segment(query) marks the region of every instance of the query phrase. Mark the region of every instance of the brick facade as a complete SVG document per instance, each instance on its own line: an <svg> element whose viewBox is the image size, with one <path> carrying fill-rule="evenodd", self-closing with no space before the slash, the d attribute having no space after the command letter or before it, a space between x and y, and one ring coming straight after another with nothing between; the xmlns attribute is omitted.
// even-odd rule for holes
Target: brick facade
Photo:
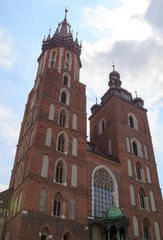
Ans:
<svg viewBox="0 0 163 240"><path fill-rule="evenodd" d="M110 176L112 187L110 191L110 196L114 195L114 200L117 207L123 209L124 214L130 221L130 226L128 230L128 239L163 239L163 233L161 228L163 224L162 209L162 198L159 185L156 166L147 116L141 99L132 99L131 94L121 87L120 77L114 69L110 76L110 88L101 99L101 105L95 104L90 117L90 142L87 142L86 129L86 104L85 85L79 82L80 56L81 47L76 40L72 40L72 34L67 30L69 26L66 17L52 38L48 37L43 43L42 52L38 60L39 65L34 87L28 97L19 137L14 166L12 172L9 190L0 194L0 206L3 210L10 209L7 215L0 213L0 220L4 218L5 224L0 225L3 234L0 239L5 240L53 239L58 240L71 240L75 239L82 240L102 239L102 235L100 223L100 218L94 209L98 206L102 209L102 201L106 201L106 197L101 195L101 201L95 194L95 177L98 170L102 169ZM141 190L144 194L145 207L141 207L140 198ZM138 234L133 223L133 215L138 219ZM144 222L148 223L148 236L144 236ZM135 195L131 204L131 188L133 188ZM138 153L134 155L134 143L136 146ZM157 229L154 224L159 226L160 238ZM133 128L131 121L135 121ZM140 169L140 176L136 175ZM8 206L3 206L6 201ZM129 171L129 162L131 166Z"/></svg>

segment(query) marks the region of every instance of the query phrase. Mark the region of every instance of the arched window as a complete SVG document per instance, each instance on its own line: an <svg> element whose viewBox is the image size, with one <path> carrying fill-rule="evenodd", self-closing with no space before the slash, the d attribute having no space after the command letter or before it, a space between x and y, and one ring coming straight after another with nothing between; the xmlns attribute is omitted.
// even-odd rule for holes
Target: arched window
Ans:
<svg viewBox="0 0 163 240"><path fill-rule="evenodd" d="M42 177L46 177L47 178L48 177L48 173L49 161L49 157L46 155L44 155L42 163L42 167L41 174Z"/></svg>
<svg viewBox="0 0 163 240"><path fill-rule="evenodd" d="M139 198L140 208L146 210L150 211L149 210L148 196L147 198L143 189L140 189L139 194Z"/></svg>
<svg viewBox="0 0 163 240"><path fill-rule="evenodd" d="M154 224L156 237L156 240L161 240L160 230L159 225L157 221L155 221Z"/></svg>
<svg viewBox="0 0 163 240"><path fill-rule="evenodd" d="M67 70L68 68L68 64L67 62L65 66L66 68Z"/></svg>
<svg viewBox="0 0 163 240"><path fill-rule="evenodd" d="M72 171L71 182L71 186L76 187L77 187L77 168L76 164L73 164L72 167Z"/></svg>
<svg viewBox="0 0 163 240"><path fill-rule="evenodd" d="M57 194L55 197L53 207L53 215L56 216L60 217L61 213L61 198L60 194Z"/></svg>
<svg viewBox="0 0 163 240"><path fill-rule="evenodd" d="M59 137L58 144L58 151L63 152L64 152L64 149L65 139L63 134L62 133Z"/></svg>
<svg viewBox="0 0 163 240"><path fill-rule="evenodd" d="M128 174L131 178L132 176L132 171L131 160L129 159L127 159L128 170Z"/></svg>
<svg viewBox="0 0 163 240"><path fill-rule="evenodd" d="M133 219L133 224L134 232L134 236L139 237L139 229L138 220L136 216L134 214Z"/></svg>
<svg viewBox="0 0 163 240"><path fill-rule="evenodd" d="M150 191L150 197L151 207L153 212L156 212L156 208L154 195L152 191Z"/></svg>
<svg viewBox="0 0 163 240"><path fill-rule="evenodd" d="M67 234L63 236L63 240L69 240L68 234Z"/></svg>
<svg viewBox="0 0 163 240"><path fill-rule="evenodd" d="M134 122L132 116L129 116L129 124L131 128L134 128Z"/></svg>
<svg viewBox="0 0 163 240"><path fill-rule="evenodd" d="M45 144L47 146L51 146L52 133L52 129L50 128L48 128L47 131L46 135Z"/></svg>
<svg viewBox="0 0 163 240"><path fill-rule="evenodd" d="M62 183L63 169L63 167L61 161L57 164L56 173L56 182L61 183Z"/></svg>
<svg viewBox="0 0 163 240"><path fill-rule="evenodd" d="M76 200L73 196L73 198L71 198L70 203L70 211L69 218L73 220L77 219L76 218Z"/></svg>
<svg viewBox="0 0 163 240"><path fill-rule="evenodd" d="M68 84L68 78L69 77L65 76L63 78L63 85L67 86Z"/></svg>
<svg viewBox="0 0 163 240"><path fill-rule="evenodd" d="M130 127L135 129L138 130L138 124L137 119L133 113L129 113L128 116L128 123Z"/></svg>
<svg viewBox="0 0 163 240"><path fill-rule="evenodd" d="M66 56L66 60L68 63L69 59L69 53L67 53Z"/></svg>
<svg viewBox="0 0 163 240"><path fill-rule="evenodd" d="M152 239L151 236L151 232L149 223L147 219L146 218L143 222L143 232L144 238L145 240Z"/></svg>
<svg viewBox="0 0 163 240"><path fill-rule="evenodd" d="M108 209L112 206L113 199L112 198L113 192L114 190L112 177L110 175L105 168L100 168L95 172L94 177L94 215L97 216L102 217L104 211Z"/></svg>
<svg viewBox="0 0 163 240"><path fill-rule="evenodd" d="M142 158L141 144L140 143L136 138L134 138L131 140L132 152L134 155L139 157Z"/></svg>
<svg viewBox="0 0 163 240"><path fill-rule="evenodd" d="M68 150L68 139L66 134L62 132L63 133L60 133L57 139L57 151L61 152L65 154L67 154Z"/></svg>
<svg viewBox="0 0 163 240"><path fill-rule="evenodd" d="M62 88L60 92L60 102L61 102L65 104L69 105L69 101L70 95L69 91L65 88Z"/></svg>
<svg viewBox="0 0 163 240"><path fill-rule="evenodd" d="M66 116L65 111L66 110L62 109L59 116L59 125L65 127L66 120Z"/></svg>
<svg viewBox="0 0 163 240"><path fill-rule="evenodd" d="M101 120L100 118L99 127L99 135L103 133L106 129L106 121L103 117Z"/></svg>
<svg viewBox="0 0 163 240"><path fill-rule="evenodd" d="M55 59L56 53L57 52L53 51L52 58L53 59Z"/></svg>
<svg viewBox="0 0 163 240"><path fill-rule="evenodd" d="M66 93L63 91L61 95L61 102L65 104L66 104Z"/></svg>
<svg viewBox="0 0 163 240"><path fill-rule="evenodd" d="M47 197L47 190L44 188L43 188L40 194L39 207L39 211L45 212L46 211Z"/></svg>
<svg viewBox="0 0 163 240"><path fill-rule="evenodd" d="M145 195L143 191L141 189L139 193L139 194L140 208L145 209Z"/></svg>
<svg viewBox="0 0 163 240"><path fill-rule="evenodd" d="M75 114L73 114L72 127L72 129L77 130L77 115Z"/></svg>
<svg viewBox="0 0 163 240"><path fill-rule="evenodd" d="M77 151L78 143L76 138L73 138L72 150L72 154L73 156L77 156Z"/></svg>
<svg viewBox="0 0 163 240"><path fill-rule="evenodd" d="M134 141L132 144L133 150L134 155L138 156L138 152L137 145Z"/></svg>
<svg viewBox="0 0 163 240"><path fill-rule="evenodd" d="M135 193L134 188L132 184L130 184L130 196L131 204L132 206L136 206L135 199Z"/></svg>
<svg viewBox="0 0 163 240"><path fill-rule="evenodd" d="M144 173L144 169L142 169L142 167L140 163L138 161L136 164L136 179L144 182L145 180Z"/></svg>
<svg viewBox="0 0 163 240"><path fill-rule="evenodd" d="M53 69L54 65L54 61L51 62L51 66Z"/></svg>
<svg viewBox="0 0 163 240"><path fill-rule="evenodd" d="M56 161L55 166L54 178L54 182L56 182L62 184L66 186L67 184L67 168L66 163L63 158L60 158Z"/></svg>
<svg viewBox="0 0 163 240"><path fill-rule="evenodd" d="M48 119L53 121L54 119L54 114L55 108L54 104L50 104L49 110L49 114Z"/></svg>
<svg viewBox="0 0 163 240"><path fill-rule="evenodd" d="M49 238L48 237L48 233L46 229L43 229L40 234L41 238L41 240L48 240Z"/></svg>

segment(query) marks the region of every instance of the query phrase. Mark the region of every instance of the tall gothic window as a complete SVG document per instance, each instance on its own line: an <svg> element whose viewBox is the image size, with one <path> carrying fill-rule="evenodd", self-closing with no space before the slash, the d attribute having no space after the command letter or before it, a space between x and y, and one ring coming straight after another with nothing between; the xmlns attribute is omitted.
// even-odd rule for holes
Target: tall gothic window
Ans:
<svg viewBox="0 0 163 240"><path fill-rule="evenodd" d="M59 125L65 127L65 123L66 117L64 109L62 109L60 113L59 121Z"/></svg>
<svg viewBox="0 0 163 240"><path fill-rule="evenodd" d="M97 216L102 217L104 211L105 211L111 207L112 205L113 184L113 181L111 177L107 171L103 168L101 168L95 172L94 179L94 215Z"/></svg>
<svg viewBox="0 0 163 240"><path fill-rule="evenodd" d="M64 152L64 144L65 142L63 134L62 133L59 137L58 144L58 151L63 152Z"/></svg>
<svg viewBox="0 0 163 240"><path fill-rule="evenodd" d="M61 161L57 164L56 173L56 182L61 183L62 183L63 169L63 167Z"/></svg>
<svg viewBox="0 0 163 240"><path fill-rule="evenodd" d="M54 216L58 216L58 218L61 214L61 196L58 194L57 194L54 200L53 210L53 214Z"/></svg>
<svg viewBox="0 0 163 240"><path fill-rule="evenodd" d="M134 155L138 156L138 152L137 145L134 141L132 144L133 150Z"/></svg>
<svg viewBox="0 0 163 240"><path fill-rule="evenodd" d="M63 81L63 85L67 86L68 84L68 80L67 76L64 76Z"/></svg>
<svg viewBox="0 0 163 240"><path fill-rule="evenodd" d="M151 235L150 226L146 218L143 223L143 231L144 239L146 240L151 239Z"/></svg>
<svg viewBox="0 0 163 240"><path fill-rule="evenodd" d="M145 194L143 190L141 189L139 193L139 197L140 207L142 209L146 209L146 203Z"/></svg>
<svg viewBox="0 0 163 240"><path fill-rule="evenodd" d="M132 116L129 116L129 124L131 128L134 128L134 122Z"/></svg>
<svg viewBox="0 0 163 240"><path fill-rule="evenodd" d="M53 52L52 59L55 59L56 54L54 50Z"/></svg>
<svg viewBox="0 0 163 240"><path fill-rule="evenodd" d="M61 95L61 102L65 104L66 104L66 93L63 91Z"/></svg>
<svg viewBox="0 0 163 240"><path fill-rule="evenodd" d="M54 61L51 62L51 67L54 67Z"/></svg>

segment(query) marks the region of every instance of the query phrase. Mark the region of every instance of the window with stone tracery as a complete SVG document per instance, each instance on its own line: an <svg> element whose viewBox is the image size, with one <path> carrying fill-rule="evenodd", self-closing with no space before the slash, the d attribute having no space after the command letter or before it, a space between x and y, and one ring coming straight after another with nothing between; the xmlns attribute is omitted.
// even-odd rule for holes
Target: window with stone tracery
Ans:
<svg viewBox="0 0 163 240"><path fill-rule="evenodd" d="M102 217L103 213L109 209L112 205L113 199L113 181L109 173L103 168L96 170L94 177L94 215L100 217Z"/></svg>

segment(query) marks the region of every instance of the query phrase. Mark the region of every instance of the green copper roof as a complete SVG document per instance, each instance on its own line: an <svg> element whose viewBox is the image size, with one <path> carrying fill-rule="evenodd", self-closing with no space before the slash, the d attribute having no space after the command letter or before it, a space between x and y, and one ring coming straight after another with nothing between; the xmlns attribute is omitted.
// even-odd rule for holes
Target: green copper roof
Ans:
<svg viewBox="0 0 163 240"><path fill-rule="evenodd" d="M108 210L107 211L103 216L103 218L118 218L124 216L123 212L121 210L114 205L116 204L113 204L111 208Z"/></svg>

